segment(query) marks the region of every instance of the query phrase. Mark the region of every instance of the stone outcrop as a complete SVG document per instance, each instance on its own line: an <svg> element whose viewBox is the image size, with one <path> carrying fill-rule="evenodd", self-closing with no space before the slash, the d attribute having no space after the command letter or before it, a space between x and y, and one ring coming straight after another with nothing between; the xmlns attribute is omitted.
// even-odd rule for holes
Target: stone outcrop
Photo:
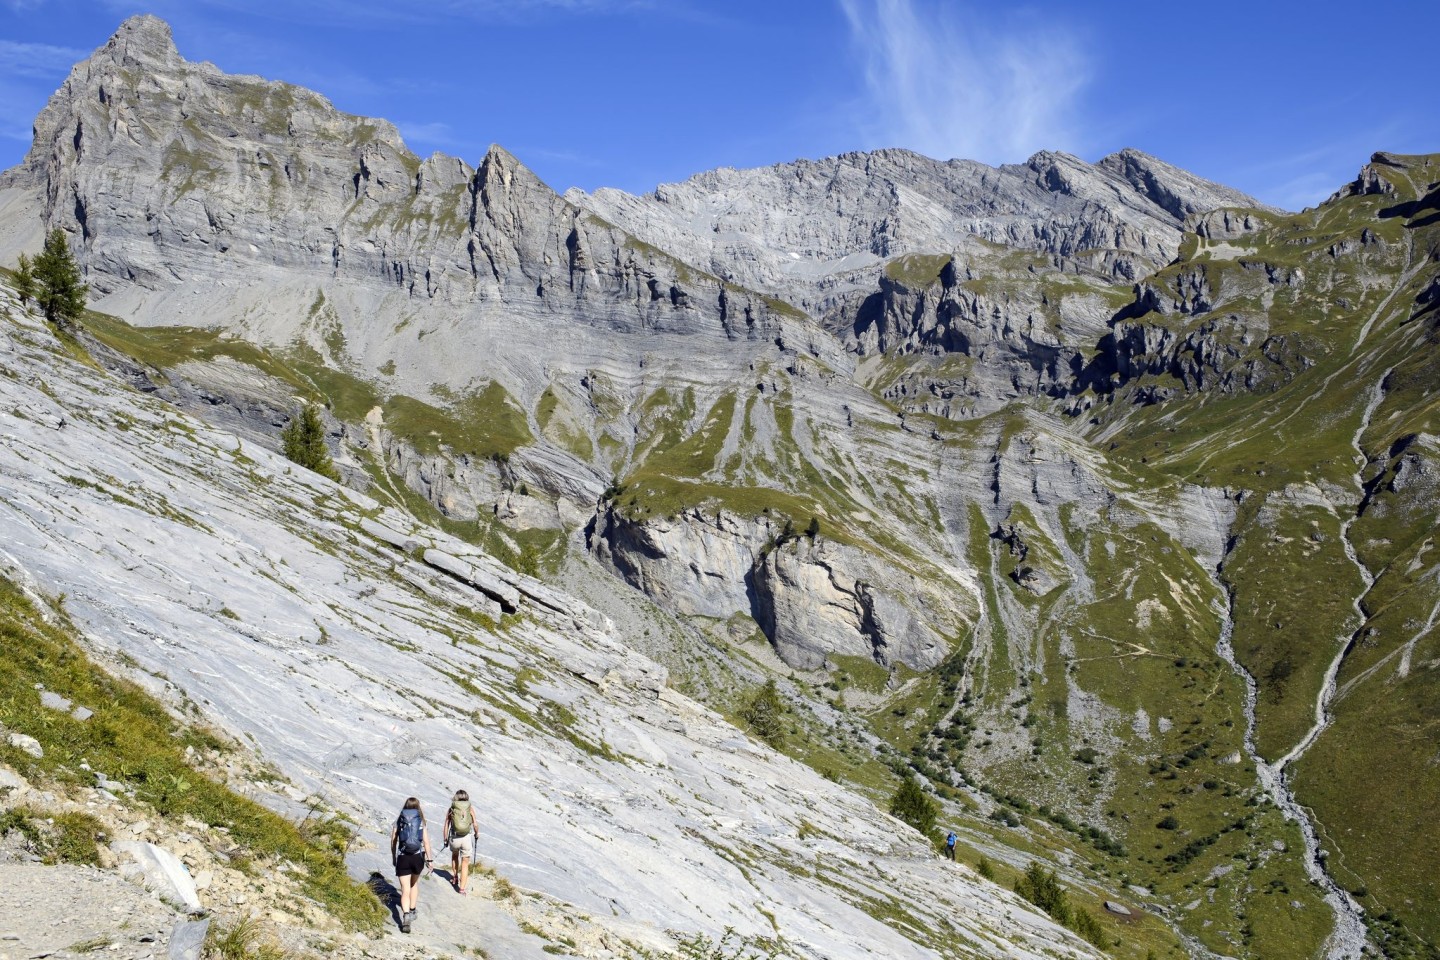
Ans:
<svg viewBox="0 0 1440 960"><path fill-rule="evenodd" d="M830 653L864 657L885 665L902 662L920 670L940 662L950 647L931 624L955 625L963 616L934 599L929 586L858 549L826 539L786 531L784 526L765 517L752 519L688 509L674 518L637 522L610 505L589 531L590 548L632 584L668 607L684 613L726 619L738 613L753 617L785 662L802 669L820 669Z"/></svg>

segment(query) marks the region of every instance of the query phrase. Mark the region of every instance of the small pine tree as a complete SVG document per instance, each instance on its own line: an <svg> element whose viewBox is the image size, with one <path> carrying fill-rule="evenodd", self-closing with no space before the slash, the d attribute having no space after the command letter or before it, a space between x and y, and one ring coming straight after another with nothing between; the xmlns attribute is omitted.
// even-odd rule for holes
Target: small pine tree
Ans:
<svg viewBox="0 0 1440 960"><path fill-rule="evenodd" d="M1070 929L1095 946L1103 948L1107 946L1105 930L1095 916L1085 909L1075 908L1071 911Z"/></svg>
<svg viewBox="0 0 1440 960"><path fill-rule="evenodd" d="M889 811L894 816L918 830L927 837L931 837L935 832L935 827L938 815L938 806L913 777L905 775L891 801Z"/></svg>
<svg viewBox="0 0 1440 960"><path fill-rule="evenodd" d="M31 264L35 298L47 320L60 326L66 326L80 320L85 309L88 285L82 283L79 268L72 255L64 232L57 227L47 234L42 251Z"/></svg>
<svg viewBox="0 0 1440 960"><path fill-rule="evenodd" d="M995 877L995 871L993 865L986 856L982 856L979 861L976 868L978 874L983 878L989 880L994 881Z"/></svg>
<svg viewBox="0 0 1440 960"><path fill-rule="evenodd" d="M780 749L784 742L783 716L785 708L773 676L756 692L740 713L740 717L757 737L774 748Z"/></svg>
<svg viewBox="0 0 1440 960"><path fill-rule="evenodd" d="M1069 926L1072 920L1071 912L1065 891L1060 885L1054 871L1043 868L1038 861L1032 861L1024 874L1014 885L1015 892L1040 908L1062 925Z"/></svg>
<svg viewBox="0 0 1440 960"><path fill-rule="evenodd" d="M36 297L36 286L32 262L28 256L20 254L15 272L14 286L23 306Z"/></svg>
<svg viewBox="0 0 1440 960"><path fill-rule="evenodd" d="M820 523L817 517L812 516L806 531L806 536L812 541L816 539L820 531Z"/></svg>
<svg viewBox="0 0 1440 960"><path fill-rule="evenodd" d="M339 479L324 441L324 430L318 408L312 404L306 404L291 420L281 433L285 457L296 463L333 480Z"/></svg>

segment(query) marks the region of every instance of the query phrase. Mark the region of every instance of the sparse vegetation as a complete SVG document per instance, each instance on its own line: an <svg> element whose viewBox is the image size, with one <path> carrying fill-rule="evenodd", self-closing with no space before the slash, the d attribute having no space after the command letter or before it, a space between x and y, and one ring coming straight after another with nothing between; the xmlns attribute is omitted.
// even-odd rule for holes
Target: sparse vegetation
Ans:
<svg viewBox="0 0 1440 960"><path fill-rule="evenodd" d="M242 916L228 924L214 922L207 932L205 943L206 953L216 960L291 960L291 956L263 927L259 920L252 916Z"/></svg>
<svg viewBox="0 0 1440 960"><path fill-rule="evenodd" d="M94 817L86 813L74 811L47 813L30 806L21 806L0 813L0 837L14 830L21 835L30 851L47 864L62 863L98 865L100 861L98 845L104 838L103 825Z"/></svg>

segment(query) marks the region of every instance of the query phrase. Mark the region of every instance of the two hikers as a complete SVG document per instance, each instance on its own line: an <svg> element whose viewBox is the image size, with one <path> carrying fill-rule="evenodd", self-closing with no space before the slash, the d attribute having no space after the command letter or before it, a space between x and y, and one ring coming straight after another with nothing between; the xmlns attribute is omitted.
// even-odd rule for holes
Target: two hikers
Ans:
<svg viewBox="0 0 1440 960"><path fill-rule="evenodd" d="M433 862L427 823L419 799L410 796L404 803L390 835L390 849L400 893L400 930L409 933L418 908L419 880ZM452 881L459 893L466 894L469 870L474 857L475 825L473 811L466 791L460 789L455 794L444 820L443 835L452 857Z"/></svg>

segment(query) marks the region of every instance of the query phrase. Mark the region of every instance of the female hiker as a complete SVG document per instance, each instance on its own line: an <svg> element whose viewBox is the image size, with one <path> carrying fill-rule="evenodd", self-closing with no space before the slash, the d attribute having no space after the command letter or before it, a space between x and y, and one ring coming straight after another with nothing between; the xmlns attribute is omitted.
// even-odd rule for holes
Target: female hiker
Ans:
<svg viewBox="0 0 1440 960"><path fill-rule="evenodd" d="M418 883L427 866L433 861L424 814L417 798L411 797L406 800L393 828L390 843L400 894L400 930L409 934L418 903Z"/></svg>
<svg viewBox="0 0 1440 960"><path fill-rule="evenodd" d="M444 826L444 834L452 855L452 877L458 892L463 895L467 892L468 875L473 858L475 833L473 810L466 790L457 790L446 816Z"/></svg>

